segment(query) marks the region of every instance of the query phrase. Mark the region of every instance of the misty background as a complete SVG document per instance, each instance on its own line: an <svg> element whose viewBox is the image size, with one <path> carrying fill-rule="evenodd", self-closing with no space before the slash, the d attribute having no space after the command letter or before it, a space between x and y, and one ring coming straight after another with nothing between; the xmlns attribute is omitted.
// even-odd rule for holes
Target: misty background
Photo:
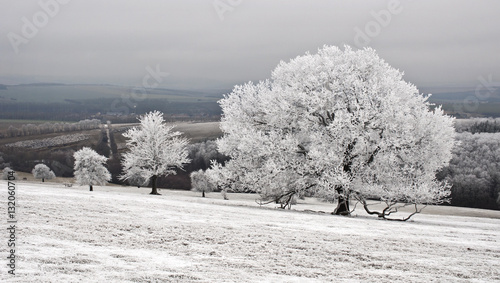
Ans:
<svg viewBox="0 0 500 283"><path fill-rule="evenodd" d="M500 80L500 55L500 18L498 14L500 2L492 0L470 1L376 1L370 0L340 1L322 0L316 1L294 0L280 1L246 0L134 1L93 1L71 0L13 1L1 0L0 5L0 34L0 84L16 84L45 82L75 84L107 84L131 86L140 84L148 66L155 67L168 74L160 83L160 87L180 89L218 89L229 90L236 84L267 79L280 60L287 61L308 51L314 53L323 45L350 45L355 48L372 47L392 66L405 72L405 80L430 90L449 87L474 88L479 84L478 77L492 78L491 85ZM35 32L26 28L27 22L35 26ZM41 13L48 15L46 20Z"/></svg>

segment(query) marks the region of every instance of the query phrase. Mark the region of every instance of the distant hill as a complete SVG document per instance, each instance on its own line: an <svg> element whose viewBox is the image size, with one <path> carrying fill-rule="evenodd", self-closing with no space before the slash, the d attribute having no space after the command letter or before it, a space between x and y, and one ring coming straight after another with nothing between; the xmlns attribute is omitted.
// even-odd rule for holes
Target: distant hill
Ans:
<svg viewBox="0 0 500 283"><path fill-rule="evenodd" d="M128 86L121 86L105 84L71 84L49 83L28 83L30 84L8 85L0 84L1 95L4 100L9 100L19 102L62 103L73 103L84 100L122 98L122 96L130 96L136 87ZM194 90L163 88L156 88L152 89L147 89L147 95L144 99L167 99L171 102L194 102L198 101L215 102L222 98L223 94L230 93L231 89L218 89ZM448 102L463 101L464 99L476 96L475 90L470 88L450 87L423 87L418 90L425 94L432 93L430 100L433 102ZM480 94L484 96L477 98L483 102L500 102L500 87L496 87L489 97L485 97L486 90ZM133 97L139 97L139 93L137 95ZM142 100L142 94L140 96Z"/></svg>
<svg viewBox="0 0 500 283"><path fill-rule="evenodd" d="M171 102L214 101L214 102L221 98L223 93L228 92L221 90L182 90L162 88L147 89L147 94L144 98L141 93L133 96L131 95L136 87L107 85L77 84L38 83L29 84L13 85L9 86L1 85L3 99L10 100L14 100L18 102L60 103L94 99L104 99L117 98L121 99L124 96L141 97L136 100L151 99L167 99Z"/></svg>
<svg viewBox="0 0 500 283"><path fill-rule="evenodd" d="M0 119L17 119L77 121L89 118L106 119L112 120L120 115L119 122L136 121L135 114L141 114L154 110L160 110L173 119L182 119L187 120L192 119L213 120L220 116L221 112L218 102L228 90L181 90L165 88L146 89L145 95L143 89L127 86L84 84L32 83L34 84L7 85L0 93ZM128 118L123 118L124 115L132 115Z"/></svg>
<svg viewBox="0 0 500 283"><path fill-rule="evenodd" d="M474 97L478 99L479 101L484 102L500 102L500 88L496 88L490 92L485 89L481 91L478 96L475 90L464 91L456 92L446 92L433 94L431 97L431 101L452 101L463 100L469 98L469 99Z"/></svg>
<svg viewBox="0 0 500 283"><path fill-rule="evenodd" d="M141 114L154 110L160 110L173 119L183 119L187 120L199 117L213 120L220 116L221 110L217 102L222 98L223 94L230 93L231 89L214 89L198 90L163 88L146 89L145 95L138 89L134 87L103 84L70 84L48 83L32 83L16 85L0 85L0 119L31 119L76 121L88 118L111 119L115 116ZM479 116L500 117L500 88L496 86L492 94L488 96L484 88L480 98L476 96L475 89L469 88L443 87L418 88L421 93L432 93L430 102L440 105L449 113L458 117ZM472 108L465 105L471 97L476 99ZM128 120L120 118L120 122L136 121L133 116Z"/></svg>
<svg viewBox="0 0 500 283"><path fill-rule="evenodd" d="M20 84L17 86L62 86L66 84L56 83L29 83L27 84Z"/></svg>

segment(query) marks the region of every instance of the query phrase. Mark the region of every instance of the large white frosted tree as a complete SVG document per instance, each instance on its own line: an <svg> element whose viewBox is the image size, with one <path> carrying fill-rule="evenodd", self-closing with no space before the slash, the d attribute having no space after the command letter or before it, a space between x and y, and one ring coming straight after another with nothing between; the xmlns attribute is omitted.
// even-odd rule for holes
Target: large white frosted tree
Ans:
<svg viewBox="0 0 500 283"><path fill-rule="evenodd" d="M42 181L43 183L45 179L51 179L55 178L55 174L54 173L47 165L43 164L36 164L32 171L34 178L38 179L42 179Z"/></svg>
<svg viewBox="0 0 500 283"><path fill-rule="evenodd" d="M337 214L349 214L349 199L354 197L363 201L369 198L377 198L387 202L387 209L382 212L381 218L398 209L394 204L401 201L418 204L440 202L449 195L449 188L435 180L435 172L449 162L454 141L453 119L445 115L439 107L432 108L426 97L420 94L415 86L402 80L402 73L391 67L370 48L355 51L346 46L344 51L336 47L325 46L316 54L307 54L296 58L287 63L281 62L273 72L270 80L237 86L219 102L223 111L221 126L224 136L218 141L219 151L231 157L220 176L230 176L233 189L256 191L266 197L271 197L287 206L294 195L317 195L338 200Z"/></svg>
<svg viewBox="0 0 500 283"><path fill-rule="evenodd" d="M74 153L75 162L74 167L74 175L76 179L76 183L80 185L89 185L90 191L93 191L93 185L105 185L107 181L111 181L111 175L108 170L104 165L108 158L99 154L90 148L84 147Z"/></svg>
<svg viewBox="0 0 500 283"><path fill-rule="evenodd" d="M144 115L139 118L141 125L128 130L124 135L127 139L127 145L129 148L129 152L125 153L122 162L124 174L120 177L123 181L132 178L137 178L138 174L144 179L151 179L152 190L151 194L158 195L157 186L157 178L161 176L165 176L176 173L177 168L182 169L184 164L189 162L187 149L188 139L181 137L181 133L177 131L172 131L175 126L168 126L164 123L163 114L157 110Z"/></svg>

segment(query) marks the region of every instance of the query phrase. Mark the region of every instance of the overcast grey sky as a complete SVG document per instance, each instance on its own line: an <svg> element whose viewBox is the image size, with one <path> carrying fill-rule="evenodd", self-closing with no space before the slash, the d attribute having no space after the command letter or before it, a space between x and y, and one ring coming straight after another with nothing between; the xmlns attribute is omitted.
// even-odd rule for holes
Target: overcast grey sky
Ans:
<svg viewBox="0 0 500 283"><path fill-rule="evenodd" d="M461 85L473 87L478 84L478 77L491 75L494 81L500 81L500 0L448 0L388 1L360 0L354 1L314 0L182 0L177 1L71 0L49 0L27 1L0 0L0 83L8 84L42 82L81 83L104 83L126 85L138 85L147 72L145 67L150 66L170 74L162 82L161 87L190 89L197 88L231 88L235 84L266 79L281 59L286 61L307 51L314 52L324 44L342 46L346 44L356 47L371 46L391 65L405 72L405 79L419 86Z"/></svg>

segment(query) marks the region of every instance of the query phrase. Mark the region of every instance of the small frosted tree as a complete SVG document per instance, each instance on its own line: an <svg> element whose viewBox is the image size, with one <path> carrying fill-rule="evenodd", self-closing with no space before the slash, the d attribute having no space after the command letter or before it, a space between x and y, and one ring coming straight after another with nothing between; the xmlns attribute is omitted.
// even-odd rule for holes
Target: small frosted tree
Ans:
<svg viewBox="0 0 500 283"><path fill-rule="evenodd" d="M204 171L200 169L201 170L195 171L194 171L190 174L192 191L195 191L202 192L202 197L205 197L205 193L211 192L214 191L215 187L207 175Z"/></svg>
<svg viewBox="0 0 500 283"><path fill-rule="evenodd" d="M139 188L142 186L146 186L149 184L150 180L149 178L144 178L140 171L136 170L137 168L133 168L130 170L134 171L135 170L137 171L132 173L128 179L128 183L131 185L136 186Z"/></svg>
<svg viewBox="0 0 500 283"><path fill-rule="evenodd" d="M184 164L189 162L187 149L188 139L181 137L181 133L177 131L172 131L175 126L168 126L164 123L163 114L157 110L144 115L139 118L141 125L128 130L124 135L127 139L127 145L130 151L123 155L122 165L124 173L121 177L122 180L128 180L132 178L137 178L138 175L147 180L151 180L152 190L150 194L159 195L157 188L157 179L161 176L167 176L171 174L176 174L176 169L183 169Z"/></svg>
<svg viewBox="0 0 500 283"><path fill-rule="evenodd" d="M17 173L16 173L9 167L5 167L2 172L2 179L5 180L9 180L9 177L15 179L17 179ZM13 172L15 173L12 173Z"/></svg>
<svg viewBox="0 0 500 283"><path fill-rule="evenodd" d="M34 178L38 179L42 179L42 183L46 179L50 180L56 177L54 173L47 165L43 164L37 164L32 171Z"/></svg>
<svg viewBox="0 0 500 283"><path fill-rule="evenodd" d="M105 185L107 181L111 181L111 175L108 170L104 165L108 158L99 154L90 148L85 147L80 150L74 153L75 162L74 167L74 175L76 179L76 183L80 185L89 185L90 191L93 191L93 185Z"/></svg>
<svg viewBox="0 0 500 283"><path fill-rule="evenodd" d="M221 194L224 200L228 200L227 193L229 189L234 185L238 183L234 180L237 176L234 171L228 170L215 160L211 160L211 167L205 171L205 175L208 181L211 185L214 188L221 191Z"/></svg>

